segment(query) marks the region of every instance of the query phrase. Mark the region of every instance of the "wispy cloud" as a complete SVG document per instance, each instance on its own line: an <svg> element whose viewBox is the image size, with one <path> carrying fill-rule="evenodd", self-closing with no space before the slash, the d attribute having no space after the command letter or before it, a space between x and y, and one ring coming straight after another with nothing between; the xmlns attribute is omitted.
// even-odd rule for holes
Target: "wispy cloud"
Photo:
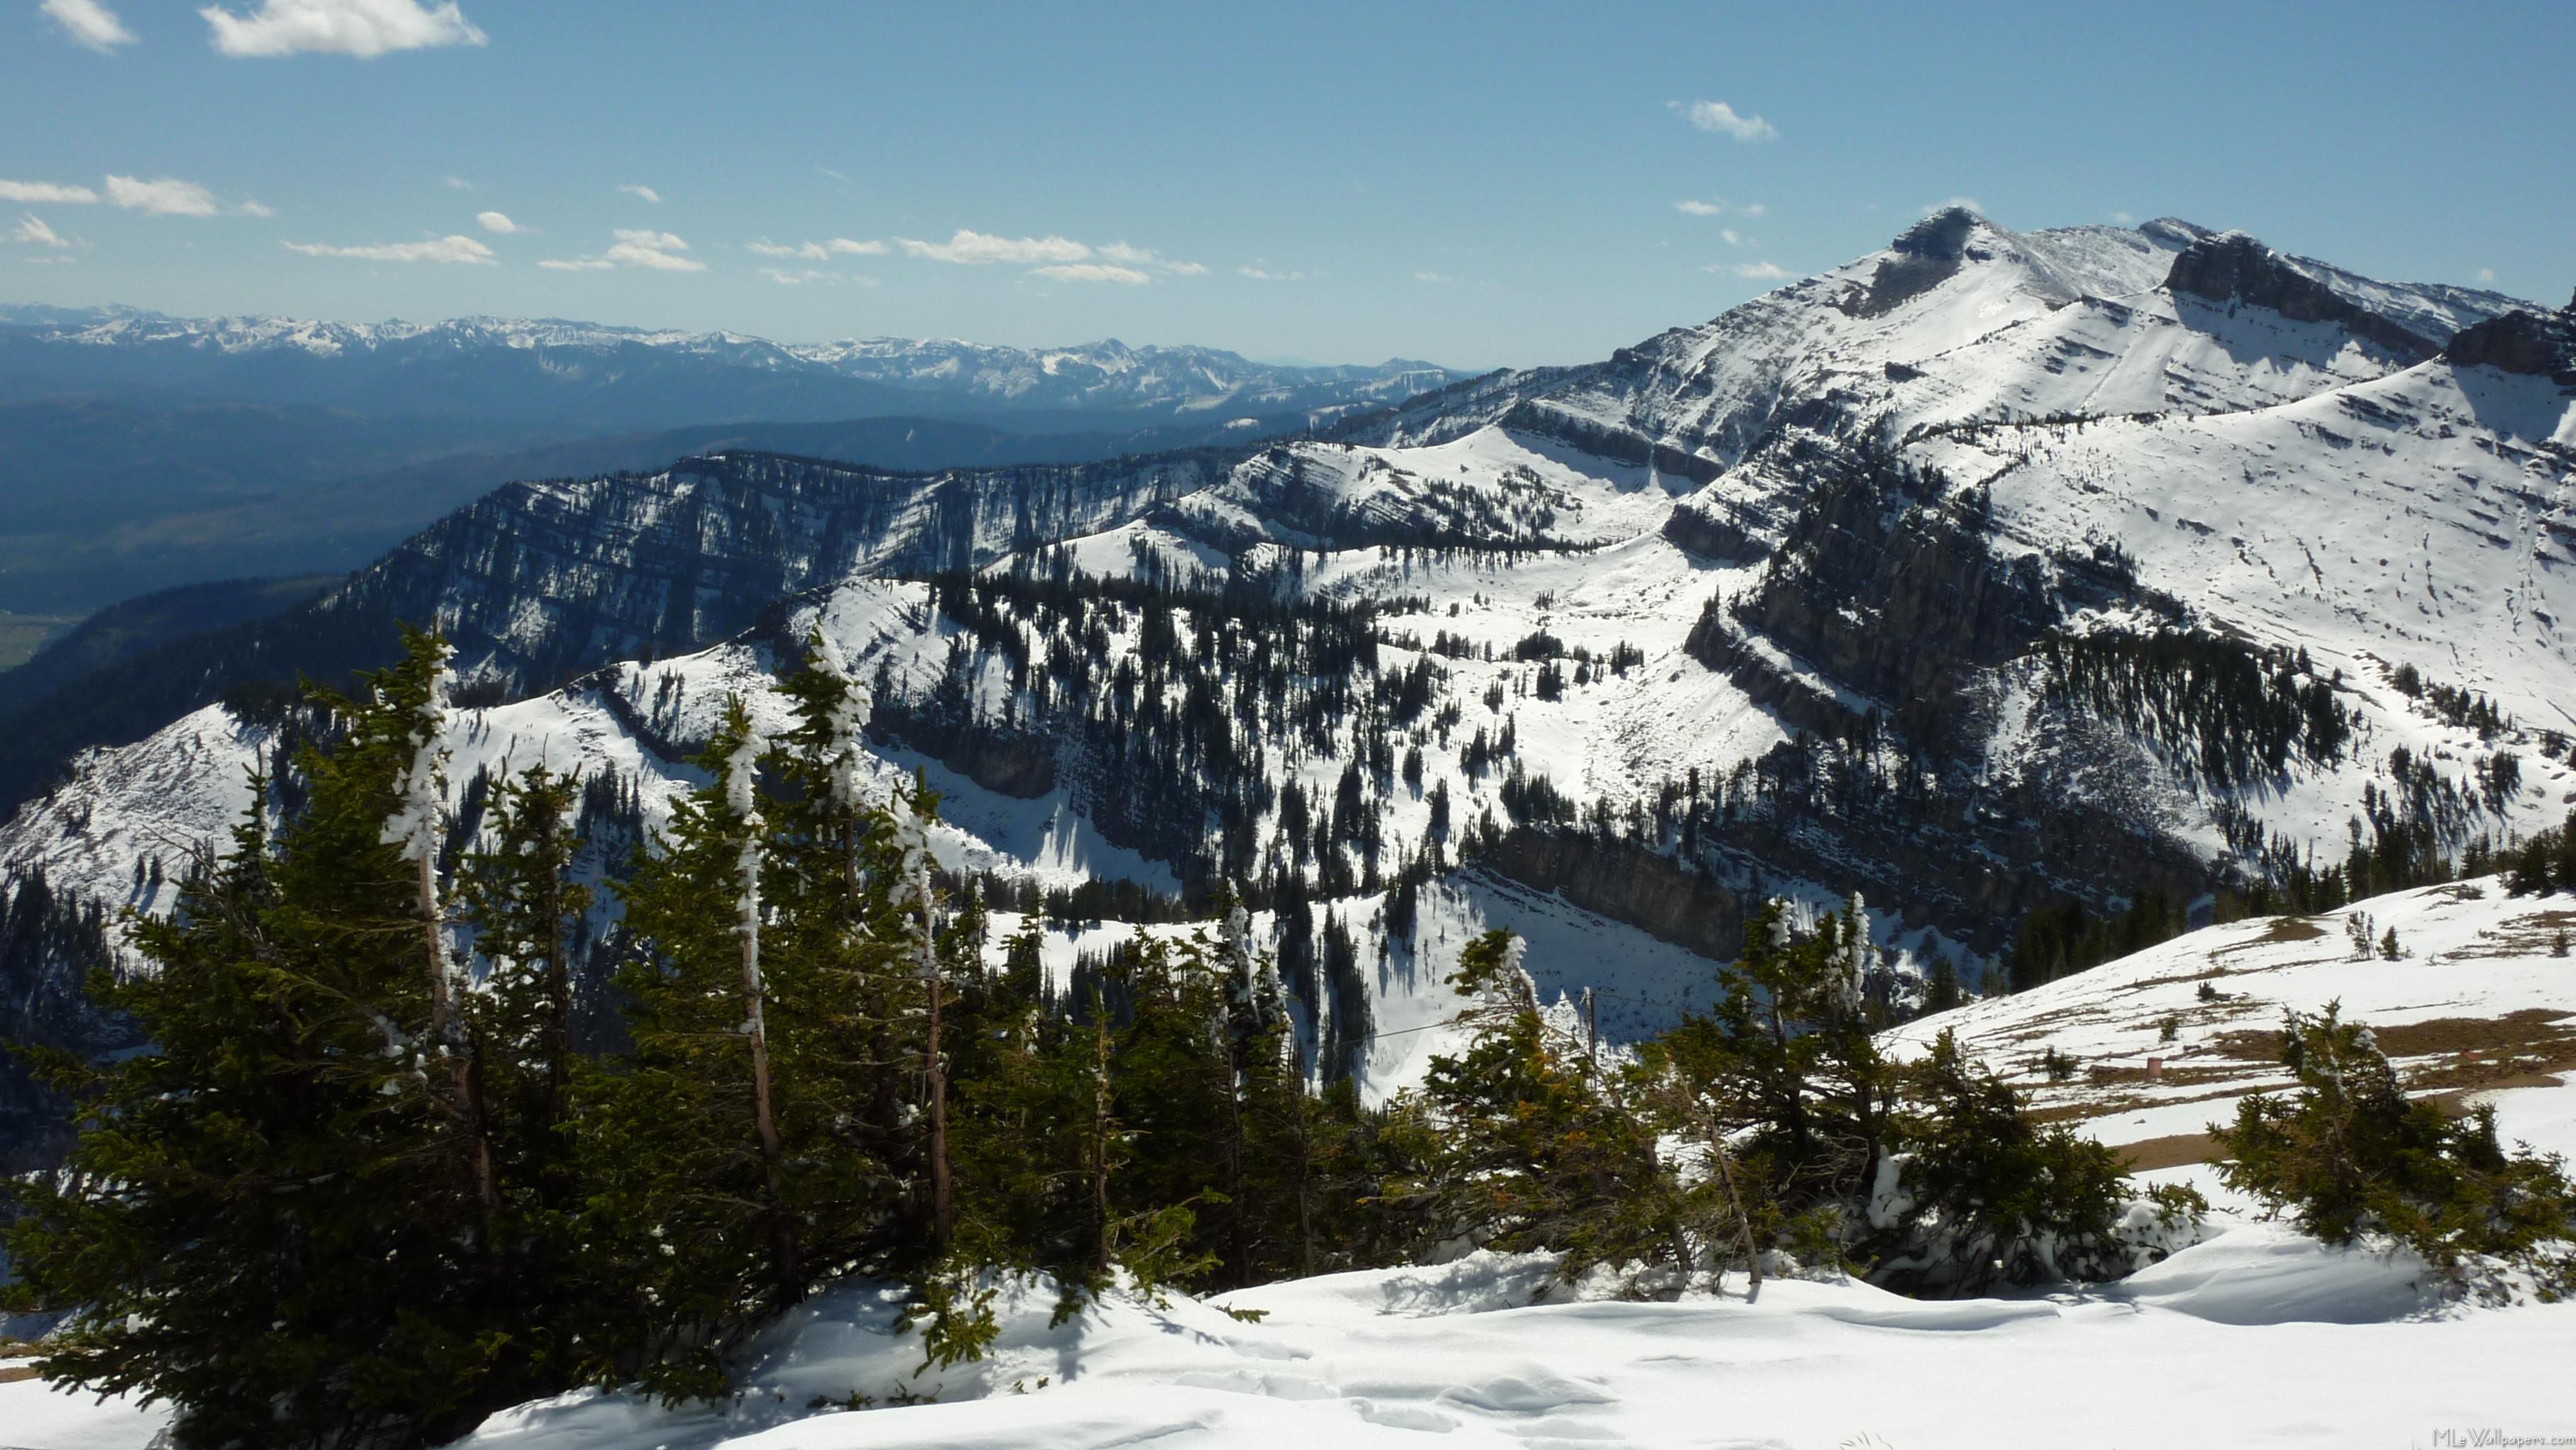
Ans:
<svg viewBox="0 0 2576 1450"><path fill-rule="evenodd" d="M616 242L600 255L574 258L540 260L538 267L560 271L595 271L622 267L675 272L694 272L706 270L706 263L680 254L689 250L688 243L674 234L650 229L619 229L612 232Z"/></svg>
<svg viewBox="0 0 2576 1450"><path fill-rule="evenodd" d="M809 268L796 270L776 268L760 268L760 273L771 281L783 285L801 285L811 283L850 283L872 287L879 285L879 279L864 274L848 273Z"/></svg>
<svg viewBox="0 0 2576 1450"><path fill-rule="evenodd" d="M1927 205L1922 209L1924 215L1929 216L1953 209L1964 209L1982 217L1986 211L1983 203L1974 197L1954 195L1941 201Z"/></svg>
<svg viewBox="0 0 2576 1450"><path fill-rule="evenodd" d="M1173 275L1190 276L1204 276L1208 270L1204 265L1192 262L1176 262L1165 258L1154 250L1134 247L1122 241L1108 244L1097 249L1101 260L1123 267L1152 269Z"/></svg>
<svg viewBox="0 0 2576 1450"><path fill-rule="evenodd" d="M215 215L220 209L215 197L204 187L195 183L168 177L145 181L132 177L111 174L104 179L107 199L118 207L158 215L202 217Z"/></svg>
<svg viewBox="0 0 2576 1450"><path fill-rule="evenodd" d="M2496 279L2496 272L2490 267L2479 267L2475 273L2475 280L2481 283L2493 283Z"/></svg>
<svg viewBox="0 0 2576 1450"><path fill-rule="evenodd" d="M1690 199L1686 199L1675 203L1676 209L1684 214L1701 217L1716 217L1724 214L1726 208L1720 203Z"/></svg>
<svg viewBox="0 0 2576 1450"><path fill-rule="evenodd" d="M470 191L474 189L474 184L466 179L454 174L449 174L444 179L445 186L452 190L463 191Z"/></svg>
<svg viewBox="0 0 2576 1450"><path fill-rule="evenodd" d="M1087 245L1055 234L1042 238L1009 238L960 228L945 244L899 237L898 242L906 254L917 258L959 265L1027 265L1080 263L1089 259L1092 251Z"/></svg>
<svg viewBox="0 0 2576 1450"><path fill-rule="evenodd" d="M65 249L72 245L42 220L32 214L24 214L21 223L9 234L12 241L55 249Z"/></svg>
<svg viewBox="0 0 2576 1450"><path fill-rule="evenodd" d="M1465 279L1432 271L1418 271L1413 274L1414 279L1421 282L1443 285L1462 283Z"/></svg>
<svg viewBox="0 0 2576 1450"><path fill-rule="evenodd" d="M482 242L461 234L415 242L346 246L328 244L281 242L287 250L310 256L384 262L495 265L496 257Z"/></svg>
<svg viewBox="0 0 2576 1450"><path fill-rule="evenodd" d="M2134 226L2138 220L2135 215L2124 210L2115 210L2110 213L2110 219L2116 224L2123 227Z"/></svg>
<svg viewBox="0 0 2576 1450"><path fill-rule="evenodd" d="M1778 129L1761 116L1741 114L1725 101L1700 100L1688 103L1674 102L1670 106L1695 127L1703 131L1727 135L1740 142L1770 141L1778 138Z"/></svg>
<svg viewBox="0 0 2576 1450"><path fill-rule="evenodd" d="M100 200L99 193L85 186L9 180L0 180L0 201L21 203L94 204Z"/></svg>
<svg viewBox="0 0 2576 1450"><path fill-rule="evenodd" d="M1743 247L1749 244L1745 237L1732 228L1725 228L1720 230L1719 236L1729 245L1736 247Z"/></svg>
<svg viewBox="0 0 2576 1450"><path fill-rule="evenodd" d="M1784 280L1790 278L1793 274L1768 260L1734 265L1714 264L1706 270L1725 271L1736 277L1751 280Z"/></svg>
<svg viewBox="0 0 2576 1450"><path fill-rule="evenodd" d="M663 197L653 188L642 184L624 183L617 186L616 190L636 197L648 203L659 205Z"/></svg>
<svg viewBox="0 0 2576 1450"><path fill-rule="evenodd" d="M704 262L676 254L688 250L688 244L674 234L646 229L618 229L613 234L617 240L605 254L606 259L627 266L656 270L692 272L706 270Z"/></svg>
<svg viewBox="0 0 2576 1450"><path fill-rule="evenodd" d="M1242 266L1237 269L1239 275L1252 280L1264 282L1296 282L1302 280L1305 274L1300 271L1281 272L1268 270L1257 266Z"/></svg>
<svg viewBox="0 0 2576 1450"><path fill-rule="evenodd" d="M503 235L516 235L526 230L506 215L496 210L487 210L477 214L477 223L488 233Z"/></svg>
<svg viewBox="0 0 2576 1450"><path fill-rule="evenodd" d="M837 256L882 255L888 250L884 242L875 240L858 240L836 237L819 242L810 241L796 244L775 243L766 238L744 245L746 250L762 256L823 261Z"/></svg>
<svg viewBox="0 0 2576 1450"><path fill-rule="evenodd" d="M1209 269L1203 264L1170 260L1154 250L1119 241L1095 247L1057 234L1014 238L960 228L945 243L898 237L898 245L909 257L960 265L1007 265L1031 267L1031 275L1064 282L1104 282L1130 286L1150 282L1155 273L1177 276L1204 276Z"/></svg>
<svg viewBox="0 0 2576 1450"><path fill-rule="evenodd" d="M112 53L116 47L136 43L137 37L122 22L116 13L98 0L43 0L39 10L59 25L70 40L101 53Z"/></svg>
<svg viewBox="0 0 2576 1450"><path fill-rule="evenodd" d="M1134 268L1101 263L1070 263L1038 267L1033 270L1033 275L1063 282L1099 282L1126 285L1142 285L1152 280L1148 273Z"/></svg>
<svg viewBox="0 0 2576 1450"><path fill-rule="evenodd" d="M306 53L325 53L371 58L392 52L487 43L487 36L464 18L454 0L427 8L416 0L262 0L257 9L244 15L213 4L198 11L210 27L210 44L223 55L238 57L278 57Z"/></svg>
<svg viewBox="0 0 2576 1450"><path fill-rule="evenodd" d="M244 200L237 204L234 210L238 214L260 219L270 219L278 215L275 208L255 200Z"/></svg>

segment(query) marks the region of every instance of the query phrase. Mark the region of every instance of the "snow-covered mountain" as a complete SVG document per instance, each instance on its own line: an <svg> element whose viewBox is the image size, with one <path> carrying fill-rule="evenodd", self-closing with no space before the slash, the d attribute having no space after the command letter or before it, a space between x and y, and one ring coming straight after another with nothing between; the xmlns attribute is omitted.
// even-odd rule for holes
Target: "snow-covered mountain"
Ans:
<svg viewBox="0 0 2576 1450"><path fill-rule="evenodd" d="M125 309L0 308L0 361L25 378L75 386L115 385L375 411L525 418L573 415L647 426L753 417L789 421L894 413L1067 414L1270 419L1302 413L1319 423L1445 385L1461 375L1430 364L1397 359L1375 366L1276 366L1204 346L1132 348L1115 340L1030 351L944 339L872 339L789 345L739 333L641 329L553 319L466 318L437 322L342 323L259 316L189 319Z"/></svg>
<svg viewBox="0 0 2576 1450"><path fill-rule="evenodd" d="M1605 1035L1647 1030L1695 997L1760 897L1867 898L1900 993L1908 957L1982 967L2029 909L2072 897L2100 910L2154 888L2181 902L2402 830L2454 851L2557 823L2575 801L2576 317L2491 294L2378 282L2175 221L2016 234L1958 210L1929 217L1879 252L1592 364L1464 381L1298 442L1058 468L893 475L756 453L719 453L649 475L517 484L457 514L278 627L209 648L193 712L138 744L94 753L0 830L0 866L113 902L166 905L149 866L240 808L242 768L278 744L274 719L207 704L226 680L345 665L399 616L447 630L466 671L525 699L460 715L451 780L544 759L631 792L641 826L696 777L680 760L728 691L755 698L786 652L815 633L873 690L883 780L925 769L944 794L943 860L1012 893L1123 879L1167 892L1228 880L1259 901L1319 1059L1390 1091L1444 1041L1446 963L1480 922L1524 929L1543 986L1595 996ZM1059 964L1136 928L1072 923L1056 933Z"/></svg>

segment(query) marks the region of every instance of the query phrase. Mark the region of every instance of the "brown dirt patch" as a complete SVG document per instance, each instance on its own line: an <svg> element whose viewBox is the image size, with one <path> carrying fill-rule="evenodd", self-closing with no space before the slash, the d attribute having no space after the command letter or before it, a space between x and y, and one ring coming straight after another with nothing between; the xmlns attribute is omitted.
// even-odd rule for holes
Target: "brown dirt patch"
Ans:
<svg viewBox="0 0 2576 1450"><path fill-rule="evenodd" d="M38 1372L33 1364L0 1364L0 1384L15 1383L37 1378Z"/></svg>
<svg viewBox="0 0 2576 1450"><path fill-rule="evenodd" d="M2257 936L2210 953L2211 959L2268 945L2293 943L2324 938L2328 933L2314 918L2295 916L2278 916L2270 919L2265 931Z"/></svg>
<svg viewBox="0 0 2576 1450"><path fill-rule="evenodd" d="M2220 1151L2216 1141L2207 1132L2165 1136L2117 1146L2113 1150L2124 1158L2130 1173L2215 1161Z"/></svg>

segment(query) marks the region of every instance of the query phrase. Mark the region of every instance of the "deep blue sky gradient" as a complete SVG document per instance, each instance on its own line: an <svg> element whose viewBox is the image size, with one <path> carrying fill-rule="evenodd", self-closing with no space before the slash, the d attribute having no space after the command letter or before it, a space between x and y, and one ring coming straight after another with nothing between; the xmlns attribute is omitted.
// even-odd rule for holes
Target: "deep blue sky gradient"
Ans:
<svg viewBox="0 0 2576 1450"><path fill-rule="evenodd" d="M746 331L795 341L899 333L1042 345L1110 336L1335 361L1415 356L1463 367L1582 360L1776 286L1739 268L1809 272L1876 247L1930 205L1963 197L2015 229L2175 214L2382 276L2485 285L2562 304L2576 275L2576 6L2130 4L2117 6L1115 5L679 4L656 0L460 0L489 44L384 55L233 59L213 52L195 0L108 0L140 41L106 56L70 45L31 0L0 0L0 178L101 187L104 174L181 178L277 215L154 216L103 205L0 203L0 238L32 214L72 246L0 241L0 299L362 319L491 313ZM744 250L751 241L947 239L957 230L1137 246L1207 270L1127 286L890 254L782 264ZM547 271L536 260L601 255L621 226L676 234L705 271ZM457 234L487 242L497 266L375 262L296 254L282 244L377 245ZM1676 107L1701 100L1765 118L1777 138L1747 142L1693 127ZM489 208L541 234L490 237L473 220ZM851 277L782 286L761 270L779 265ZM1681 200L1722 202L1725 215L1685 215ZM621 182L654 187L659 206L617 191Z"/></svg>

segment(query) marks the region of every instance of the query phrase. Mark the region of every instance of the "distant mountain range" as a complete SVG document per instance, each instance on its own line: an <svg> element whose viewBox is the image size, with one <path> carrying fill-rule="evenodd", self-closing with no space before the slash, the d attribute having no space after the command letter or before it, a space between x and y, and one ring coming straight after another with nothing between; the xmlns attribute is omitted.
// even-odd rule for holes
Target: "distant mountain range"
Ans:
<svg viewBox="0 0 2576 1450"><path fill-rule="evenodd" d="M948 341L865 340L790 347L736 334L658 332L558 321L344 324L269 318L180 319L126 309L0 308L0 611L73 614L161 587L230 578L350 570L448 510L513 479L653 468L718 443L812 453L900 469L1084 460L1306 431L1456 380L1457 373L1400 359L1375 367L1276 367L1207 347L1131 348L1114 341L1037 352Z"/></svg>
<svg viewBox="0 0 2576 1450"><path fill-rule="evenodd" d="M600 430L667 427L681 422L818 421L895 414L1024 418L1023 432L1084 428L1083 417L1150 414L1252 425L1298 413L1317 423L1441 386L1461 375L1431 364L1396 358L1374 366L1288 366L1254 363L1230 351L1192 346L1134 348L1114 340L1037 351L939 339L876 339L786 345L747 335L624 328L576 321L470 318L431 323L337 323L257 316L193 320L112 307L88 312L0 306L0 397L77 387L153 390L199 397L394 413L579 424Z"/></svg>

